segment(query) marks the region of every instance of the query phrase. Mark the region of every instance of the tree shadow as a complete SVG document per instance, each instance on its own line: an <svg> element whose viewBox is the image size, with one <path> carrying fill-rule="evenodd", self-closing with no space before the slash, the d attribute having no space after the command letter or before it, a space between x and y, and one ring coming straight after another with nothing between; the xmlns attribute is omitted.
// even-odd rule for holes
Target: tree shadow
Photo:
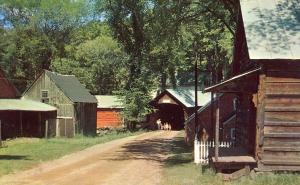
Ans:
<svg viewBox="0 0 300 185"><path fill-rule="evenodd" d="M261 5L250 6L244 5L242 9L243 9L243 13L246 33L247 37L247 44L250 52L263 52L267 55L276 55L291 56L297 54L297 49L300 44L300 3L295 0L293 1L277 1L277 5L271 4L267 5L269 1L258 3Z"/></svg>
<svg viewBox="0 0 300 185"><path fill-rule="evenodd" d="M0 155L0 160L31 160L27 157L29 156L19 155Z"/></svg>

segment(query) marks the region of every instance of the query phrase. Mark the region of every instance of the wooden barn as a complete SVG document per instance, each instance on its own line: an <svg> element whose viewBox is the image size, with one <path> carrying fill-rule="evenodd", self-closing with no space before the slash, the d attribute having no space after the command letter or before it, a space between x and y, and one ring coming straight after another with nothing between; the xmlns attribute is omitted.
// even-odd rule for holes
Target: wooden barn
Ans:
<svg viewBox="0 0 300 185"><path fill-rule="evenodd" d="M300 171L300 33L299 29L300 21L300 5L298 0L284 1L266 0L262 1L250 0L240 0L241 13L239 19L235 40L235 46L233 66L233 77L227 80L206 89L205 92L222 93L232 93L237 95L236 128L236 147L225 150L219 147L220 120L218 116L221 110L226 108L219 102L216 111L215 134L216 145L214 150L211 154L212 164L218 169L239 169L246 165L254 167L259 171Z"/></svg>
<svg viewBox="0 0 300 185"><path fill-rule="evenodd" d="M95 97L91 95L87 89L81 84L75 76L71 75L62 75L57 73L44 70L28 89L24 92L23 97L27 99L43 102L53 106L57 107L57 127L63 129L62 134L59 130L57 134L59 137L61 134L66 135L70 137L76 133L87 135L96 135L96 121L97 101Z"/></svg>
<svg viewBox="0 0 300 185"><path fill-rule="evenodd" d="M220 136L220 140L225 141L235 141L235 123L236 101L237 99L235 94L230 94L226 93L224 94L220 94L219 97L220 104L227 108L220 110L220 129L221 131ZM197 110L198 126L200 127L196 130L200 130L202 133L204 128L209 141L214 136L215 114L216 107L217 109L217 104L216 97L214 97L213 100L208 102L208 103ZM195 112L185 122L185 140L188 145L192 145L194 141L195 137Z"/></svg>
<svg viewBox="0 0 300 185"><path fill-rule="evenodd" d="M51 128L45 129L46 125L50 124L55 120L56 116L56 108L54 107L40 102L27 100L19 97L19 93L14 86L9 80L5 78L4 72L0 68L0 89L1 87L0 96L0 111L1 133L2 139L18 137L44 137L46 133L49 137L52 133Z"/></svg>
<svg viewBox="0 0 300 185"><path fill-rule="evenodd" d="M97 109L97 129L100 128L112 128L123 127L124 121L123 116L122 118L121 111L122 111L124 107L123 107L122 103L117 96L105 95L97 95L95 96L98 102Z"/></svg>
<svg viewBox="0 0 300 185"><path fill-rule="evenodd" d="M158 111L158 117L162 123L170 123L173 130L179 130L184 129L184 122L193 114L195 106L195 92L193 87L179 87L175 89L167 89L155 97L151 103ZM210 93L203 93L200 91L198 91L198 108L199 108L205 105L210 101L211 95Z"/></svg>

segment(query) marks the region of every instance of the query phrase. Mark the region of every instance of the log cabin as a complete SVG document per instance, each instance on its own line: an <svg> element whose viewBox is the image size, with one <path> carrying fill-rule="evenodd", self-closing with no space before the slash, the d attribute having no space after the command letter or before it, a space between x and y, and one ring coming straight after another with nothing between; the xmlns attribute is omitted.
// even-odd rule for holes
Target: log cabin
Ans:
<svg viewBox="0 0 300 185"><path fill-rule="evenodd" d="M252 0L240 0L240 12L235 39L234 58L232 66L233 77L216 85L206 88L204 92L221 93L234 93L238 98L236 116L236 143L237 147L226 150L222 150L219 146L219 131L220 121L218 116L221 109L226 108L219 102L216 110L215 133L215 138L216 144L214 149L211 153L211 163L217 170L230 169L239 169L245 166L249 166L258 171L300 171L300 17L300 5L298 0L284 1L266 0L262 1Z"/></svg>

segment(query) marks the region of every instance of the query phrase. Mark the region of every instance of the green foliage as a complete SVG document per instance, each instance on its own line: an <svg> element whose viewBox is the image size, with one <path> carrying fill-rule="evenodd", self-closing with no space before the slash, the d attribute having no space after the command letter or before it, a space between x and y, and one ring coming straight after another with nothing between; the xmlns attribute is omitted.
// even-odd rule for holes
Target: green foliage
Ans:
<svg viewBox="0 0 300 185"><path fill-rule="evenodd" d="M127 72L125 68L127 57L120 46L109 36L103 35L90 40L86 40L77 45L73 45L73 44L66 46L67 54L68 57L64 58L58 58L52 62L52 68L53 70L63 74L72 74L78 77L81 82L85 84L90 91L94 94L112 94L113 91L120 89L124 85L123 80L126 76Z"/></svg>
<svg viewBox="0 0 300 185"><path fill-rule="evenodd" d="M174 87L194 84L194 77L193 73L195 60L199 61L200 75L199 85L208 85L211 81L216 82L230 74L230 62L232 58L233 35L236 25L235 21L237 16L238 0L224 0L220 1L202 0L177 1L145 0L94 0L90 1L82 0L0 0L0 66L8 72L8 76L17 86L21 92L26 88L43 69L51 69L60 73L76 75L83 84L94 94L110 94L115 93L124 98L125 108L124 114L128 123L137 124L150 110L149 103L151 93L157 88L164 89L170 86Z"/></svg>

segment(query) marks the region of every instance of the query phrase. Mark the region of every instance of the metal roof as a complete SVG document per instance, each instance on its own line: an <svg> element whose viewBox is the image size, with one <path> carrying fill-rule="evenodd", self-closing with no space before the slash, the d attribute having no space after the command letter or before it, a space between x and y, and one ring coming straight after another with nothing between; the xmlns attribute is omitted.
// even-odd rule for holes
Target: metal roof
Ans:
<svg viewBox="0 0 300 185"><path fill-rule="evenodd" d="M292 0L288 1L284 0L240 0L243 20L244 24L247 43L250 59L300 59L300 5L299 0Z"/></svg>
<svg viewBox="0 0 300 185"><path fill-rule="evenodd" d="M0 111L35 111L42 112L51 111L55 111L57 110L56 107L51 106L47 104L35 101L23 99L0 99Z"/></svg>
<svg viewBox="0 0 300 185"><path fill-rule="evenodd" d="M176 98L179 101L186 107L194 107L195 105L195 91L193 87L179 87L175 89L166 89L166 91ZM211 93L204 93L201 91L199 91L197 92L198 96L198 106L203 106L207 104L210 101L211 97Z"/></svg>
<svg viewBox="0 0 300 185"><path fill-rule="evenodd" d="M45 74L65 93L65 95L71 99L71 101L76 102L96 103L97 103L97 101L95 97L89 93L89 92L78 80L74 75L63 75L45 70Z"/></svg>
<svg viewBox="0 0 300 185"><path fill-rule="evenodd" d="M118 97L117 96L107 95L95 95L96 98L98 102L97 107L98 108L124 108L124 107L122 103Z"/></svg>

